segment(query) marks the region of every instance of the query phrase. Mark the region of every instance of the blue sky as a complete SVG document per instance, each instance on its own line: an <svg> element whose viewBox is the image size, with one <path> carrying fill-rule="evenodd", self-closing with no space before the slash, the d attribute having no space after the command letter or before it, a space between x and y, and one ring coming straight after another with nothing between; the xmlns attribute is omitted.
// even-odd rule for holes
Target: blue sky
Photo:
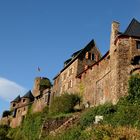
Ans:
<svg viewBox="0 0 140 140"><path fill-rule="evenodd" d="M32 89L33 85L34 78L37 76L46 76L51 79L56 75L63 66L63 62L70 57L73 52L78 50L85 46L91 39L95 39L97 45L103 55L109 48L110 34L110 30L111 24L113 20L120 22L121 27L121 31L124 31L132 19L135 18L140 21L140 0L105 0L107 1L99 0L39 0L1 0L0 3L0 112L5 109L9 108L9 101L19 94L24 94L27 90ZM41 70L40 74L37 70L38 65Z"/></svg>

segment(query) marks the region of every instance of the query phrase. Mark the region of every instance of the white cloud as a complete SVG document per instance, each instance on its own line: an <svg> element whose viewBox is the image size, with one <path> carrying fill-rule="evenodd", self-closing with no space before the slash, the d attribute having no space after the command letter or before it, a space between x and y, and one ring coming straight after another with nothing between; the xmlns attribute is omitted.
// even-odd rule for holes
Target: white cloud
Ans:
<svg viewBox="0 0 140 140"><path fill-rule="evenodd" d="M0 97L5 100L7 101L11 101L15 98L20 94L21 95L25 94L27 90L23 87L14 82L4 78L0 77Z"/></svg>

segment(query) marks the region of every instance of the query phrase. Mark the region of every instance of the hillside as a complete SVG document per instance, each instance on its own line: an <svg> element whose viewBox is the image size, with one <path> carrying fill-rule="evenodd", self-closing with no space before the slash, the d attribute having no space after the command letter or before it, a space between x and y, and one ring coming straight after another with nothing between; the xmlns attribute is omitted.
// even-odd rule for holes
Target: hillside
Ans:
<svg viewBox="0 0 140 140"><path fill-rule="evenodd" d="M78 103L80 98L76 95L71 95L67 94L56 98L49 109L46 107L43 112L37 113L32 113L32 107L29 111L21 126L14 129L3 126L0 127L0 140L39 140L139 140L140 138L140 75L133 75L129 81L129 92L128 96L120 99L116 105L109 103L92 108L78 110L73 107ZM99 123L95 123L95 116L103 116L103 121L102 119Z"/></svg>

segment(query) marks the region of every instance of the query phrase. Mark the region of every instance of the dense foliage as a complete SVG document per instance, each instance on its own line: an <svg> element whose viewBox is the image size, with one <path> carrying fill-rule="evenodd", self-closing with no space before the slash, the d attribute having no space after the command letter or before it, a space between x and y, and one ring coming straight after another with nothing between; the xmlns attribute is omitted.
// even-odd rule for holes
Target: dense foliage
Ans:
<svg viewBox="0 0 140 140"><path fill-rule="evenodd" d="M133 74L130 78L129 83L129 88L128 92L129 94L127 98L128 101L134 104L140 104L140 75L138 74L134 75Z"/></svg>
<svg viewBox="0 0 140 140"><path fill-rule="evenodd" d="M9 127L5 125L0 125L0 140L11 140L7 137L7 133L9 129Z"/></svg>
<svg viewBox="0 0 140 140"><path fill-rule="evenodd" d="M50 107L50 114L54 114L55 116L55 114L66 113L70 113L74 111L74 106L78 103L80 102L80 98L79 96L75 94L70 94L66 93L60 96L56 97L55 98L52 103Z"/></svg>
<svg viewBox="0 0 140 140"><path fill-rule="evenodd" d="M47 78L43 79L41 79L40 84L40 90L42 91L47 88L50 88L52 86L51 81Z"/></svg>

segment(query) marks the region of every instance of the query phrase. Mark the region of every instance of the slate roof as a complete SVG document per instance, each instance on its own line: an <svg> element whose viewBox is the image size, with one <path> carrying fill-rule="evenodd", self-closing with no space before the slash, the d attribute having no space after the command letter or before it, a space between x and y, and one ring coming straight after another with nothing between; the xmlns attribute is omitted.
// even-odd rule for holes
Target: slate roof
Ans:
<svg viewBox="0 0 140 140"><path fill-rule="evenodd" d="M80 51L84 49L81 49L81 50L74 52L71 56L71 57L75 57L79 52L82 52Z"/></svg>
<svg viewBox="0 0 140 140"><path fill-rule="evenodd" d="M94 40L91 40L84 48L79 51L76 52L75 55L76 53L75 57L73 57L71 61L60 71L62 72L63 71L71 64L85 51L95 45L95 44Z"/></svg>
<svg viewBox="0 0 140 140"><path fill-rule="evenodd" d="M30 100L34 100L34 96L33 96L31 91L29 91L21 98L29 98Z"/></svg>
<svg viewBox="0 0 140 140"><path fill-rule="evenodd" d="M21 99L19 94L13 101L10 102L19 102Z"/></svg>
<svg viewBox="0 0 140 140"><path fill-rule="evenodd" d="M89 49L93 46L95 46L95 41L92 39L84 48L78 51L77 51L71 55L72 59L71 57L71 61L69 61L65 67L61 70L59 74L56 74L58 75L54 77L53 80L57 78L61 72L62 72L69 66L80 56L88 49Z"/></svg>
<svg viewBox="0 0 140 140"><path fill-rule="evenodd" d="M123 34L124 35L135 37L140 37L140 22L135 19L133 19Z"/></svg>

